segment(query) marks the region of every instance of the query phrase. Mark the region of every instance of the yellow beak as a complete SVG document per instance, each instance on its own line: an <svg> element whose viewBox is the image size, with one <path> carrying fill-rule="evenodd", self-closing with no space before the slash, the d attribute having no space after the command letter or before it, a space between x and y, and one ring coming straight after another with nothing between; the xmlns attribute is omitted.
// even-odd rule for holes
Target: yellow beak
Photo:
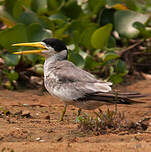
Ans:
<svg viewBox="0 0 151 152"><path fill-rule="evenodd" d="M41 43L44 43L42 42L36 42L32 43L21 43L11 45L13 46L28 46L32 47L43 48L41 49L37 50L39 49L35 50L31 50L16 52L14 52L12 53L17 55L18 54L28 54L39 53L43 53L47 51L47 49L45 45Z"/></svg>

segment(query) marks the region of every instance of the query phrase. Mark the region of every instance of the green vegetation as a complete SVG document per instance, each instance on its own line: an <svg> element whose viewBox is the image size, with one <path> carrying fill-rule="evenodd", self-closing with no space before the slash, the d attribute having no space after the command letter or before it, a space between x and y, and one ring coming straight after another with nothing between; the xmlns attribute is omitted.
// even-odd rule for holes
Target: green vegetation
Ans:
<svg viewBox="0 0 151 152"><path fill-rule="evenodd" d="M77 122L79 126L80 131L84 132L86 134L93 134L97 135L102 134L107 134L111 133L116 134L128 134L137 133L145 131L148 127L148 124L145 124L144 121L149 119L150 118L145 118L137 122L129 121L123 113L117 111L113 111L108 109L107 110L103 112L104 111L99 110L99 112L95 112L96 116L97 117L92 117L88 115L78 116L77 118Z"/></svg>
<svg viewBox="0 0 151 152"><path fill-rule="evenodd" d="M10 89L14 89L18 80L23 77L21 73L32 67L35 75L42 75L42 65L44 61L43 57L36 55L32 55L16 56L11 53L17 49L11 46L13 43L24 42L29 42L40 41L46 38L51 37L62 39L67 45L70 51L69 54L69 60L75 63L76 65L91 71L99 76L103 76L107 80L112 81L115 85L123 81L123 78L128 72L125 62L121 58L118 52L123 48L128 47L130 39L141 39L143 42L151 36L151 22L150 20L151 4L150 0L97 0L30 0L0 0L0 54L5 64L3 65L1 77L1 84L5 80L4 86ZM25 50L23 47L18 50Z"/></svg>

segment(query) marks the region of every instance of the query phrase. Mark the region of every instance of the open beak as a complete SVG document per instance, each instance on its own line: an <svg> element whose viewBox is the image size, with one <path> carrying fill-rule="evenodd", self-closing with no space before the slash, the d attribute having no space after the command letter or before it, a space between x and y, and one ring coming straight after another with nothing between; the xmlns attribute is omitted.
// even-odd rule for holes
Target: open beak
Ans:
<svg viewBox="0 0 151 152"><path fill-rule="evenodd" d="M48 51L46 46L42 43L44 42L35 42L31 43L21 43L11 45L13 46L27 46L40 48L42 49L30 50L23 51L17 52L13 52L13 54L17 54L15 55L22 54L27 54L40 53L44 53Z"/></svg>

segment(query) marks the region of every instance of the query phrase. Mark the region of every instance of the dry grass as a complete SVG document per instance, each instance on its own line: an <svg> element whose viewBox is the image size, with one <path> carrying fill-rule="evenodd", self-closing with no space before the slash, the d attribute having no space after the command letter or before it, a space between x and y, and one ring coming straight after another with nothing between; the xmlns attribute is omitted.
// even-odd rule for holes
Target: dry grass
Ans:
<svg viewBox="0 0 151 152"><path fill-rule="evenodd" d="M140 132L144 132L148 127L148 124L146 123L146 119L141 120L137 122L130 121L129 122L124 114L124 113L112 111L108 110L104 112L103 113L100 109L99 112L95 112L96 116L97 117L92 117L88 115L85 114L81 116L77 117L78 128L83 132L86 133L92 133L96 135L103 134L107 134L111 133L118 134L131 134Z"/></svg>

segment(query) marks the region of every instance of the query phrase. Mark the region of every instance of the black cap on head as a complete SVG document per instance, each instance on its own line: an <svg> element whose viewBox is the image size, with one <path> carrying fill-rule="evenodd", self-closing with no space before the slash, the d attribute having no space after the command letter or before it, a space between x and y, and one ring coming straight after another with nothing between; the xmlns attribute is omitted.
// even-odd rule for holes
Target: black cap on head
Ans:
<svg viewBox="0 0 151 152"><path fill-rule="evenodd" d="M53 38L49 38L42 41L43 42L48 46L50 46L55 49L56 52L59 52L63 50L67 50L67 49L64 43L62 43L64 42L58 39Z"/></svg>

